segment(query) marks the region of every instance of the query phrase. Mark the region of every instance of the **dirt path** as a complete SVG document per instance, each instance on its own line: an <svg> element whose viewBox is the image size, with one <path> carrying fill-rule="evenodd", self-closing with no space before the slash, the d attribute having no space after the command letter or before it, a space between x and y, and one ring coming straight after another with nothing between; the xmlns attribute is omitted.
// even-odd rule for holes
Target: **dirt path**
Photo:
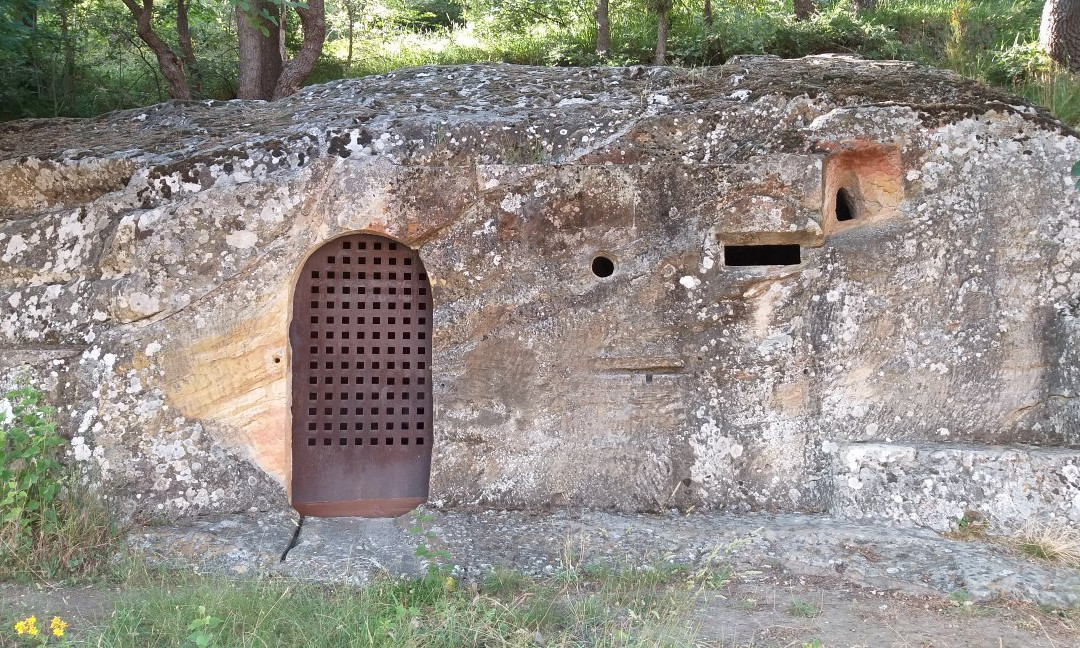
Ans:
<svg viewBox="0 0 1080 648"><path fill-rule="evenodd" d="M16 645L13 640L12 627L15 621L36 614L40 625L47 625L52 616L58 616L69 624L71 638L76 640L87 635L87 630L104 622L111 614L120 592L116 587L86 586L80 587L52 587L45 585L23 585L0 582L0 648Z"/></svg>
<svg viewBox="0 0 1080 648"><path fill-rule="evenodd" d="M887 648L915 647L920 648L1073 648L1080 645L1080 631L1074 621L1018 603L977 603L958 597L910 596L858 587L843 582L817 579L795 579L733 585L724 592L724 598L714 597L702 608L696 621L704 645L726 648L770 647Z"/></svg>

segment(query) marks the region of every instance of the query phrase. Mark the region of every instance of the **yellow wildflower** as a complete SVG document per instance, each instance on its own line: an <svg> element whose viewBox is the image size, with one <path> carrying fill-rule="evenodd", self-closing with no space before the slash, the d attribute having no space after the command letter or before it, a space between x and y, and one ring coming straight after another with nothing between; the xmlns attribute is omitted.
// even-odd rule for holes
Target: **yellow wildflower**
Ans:
<svg viewBox="0 0 1080 648"><path fill-rule="evenodd" d="M51 621L50 626L53 635L57 637L63 637L68 624L58 617L54 616Z"/></svg>
<svg viewBox="0 0 1080 648"><path fill-rule="evenodd" d="M456 583L453 577L448 575L444 580L444 587L446 591L450 592L454 592L456 588Z"/></svg>
<svg viewBox="0 0 1080 648"><path fill-rule="evenodd" d="M37 621L36 616L30 616L23 620L16 623L15 628L17 634L22 635L26 634L32 636L38 635Z"/></svg>

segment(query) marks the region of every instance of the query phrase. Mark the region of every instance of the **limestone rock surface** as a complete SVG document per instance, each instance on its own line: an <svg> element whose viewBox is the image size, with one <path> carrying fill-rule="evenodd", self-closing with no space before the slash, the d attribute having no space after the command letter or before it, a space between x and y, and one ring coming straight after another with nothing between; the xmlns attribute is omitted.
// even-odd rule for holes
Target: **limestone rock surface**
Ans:
<svg viewBox="0 0 1080 648"><path fill-rule="evenodd" d="M1080 197L1069 176L1080 138L1041 109L946 73L907 63L816 57L794 60L752 57L705 69L630 68L554 69L494 65L420 68L310 87L282 102L174 102L82 120L26 120L0 125L0 370L8 381L25 372L58 403L72 461L90 464L120 511L147 519L282 507L289 497L291 464L289 319L296 276L307 255L331 238L356 231L378 232L417 249L430 277L434 302L433 377L435 412L431 499L446 504L518 508L569 505L627 510L685 507L780 511L838 511L941 527L970 507L1013 526L1032 514L1080 521L1076 450L1080 445ZM975 459L908 457L884 469L857 449L954 445ZM766 245L797 253L795 264L732 265L734 246ZM992 445L1026 456L1035 445L1054 452L1038 478L1017 477L1032 461L992 461L979 454ZM589 268L597 255L613 261L612 275L598 278ZM920 506L911 492L964 491Z"/></svg>
<svg viewBox="0 0 1080 648"><path fill-rule="evenodd" d="M428 562L415 556L418 545L444 553L434 564L450 570L456 578L479 583L497 567L542 576L603 565L619 569L678 565L692 569L730 569L734 578L743 584L787 576L825 577L870 588L920 595L948 596L963 591L976 600L1007 599L1071 610L1080 600L1080 575L1073 568L1028 557L986 537L967 542L942 536L928 529L901 528L882 522L858 523L821 515L701 513L638 514L603 512L442 511L426 508L423 521L408 515L395 520L305 517L298 532L248 516L201 519L137 530L132 542L154 564L189 567L201 572L255 575L276 574L315 582L364 584L378 577L416 577L425 574ZM281 559L273 552L294 542Z"/></svg>

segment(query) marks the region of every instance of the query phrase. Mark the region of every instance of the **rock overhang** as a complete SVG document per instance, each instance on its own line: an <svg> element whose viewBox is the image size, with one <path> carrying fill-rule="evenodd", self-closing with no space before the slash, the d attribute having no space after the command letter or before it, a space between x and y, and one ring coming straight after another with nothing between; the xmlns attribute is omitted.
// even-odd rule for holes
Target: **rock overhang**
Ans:
<svg viewBox="0 0 1080 648"><path fill-rule="evenodd" d="M849 484L877 482L829 458L837 448L864 442L1077 444L1074 301L1079 288L1075 194L1068 189L1066 160L1079 155L1075 135L1040 111L951 75L908 64L813 57L795 61L751 58L710 70L631 69L559 70L494 65L420 69L314 87L284 102L175 103L78 122L19 122L0 131L0 174L13 179L2 193L0 333L5 346L37 361L54 385L84 384L78 396L65 395L77 435L110 461L113 482L147 483L142 473L155 474L144 503L128 503L132 511L157 506L172 514L263 500L258 489L280 494L288 484L287 305L297 269L317 245L349 230L379 231L420 249L431 273L436 299L437 428L442 430L432 488L445 501L521 506L563 502L622 508L714 506L821 510ZM724 266L727 245L799 246L798 265ZM237 498L205 496L237 460L252 466ZM962 504L914 501L880 508L918 521ZM614 260L613 276L601 279L588 270L597 254ZM1023 180L1045 189L1033 198L1009 184ZM129 474L114 468L118 461L148 462ZM124 425L148 430L146 439L133 441ZM1034 216L1015 227L1018 208Z"/></svg>

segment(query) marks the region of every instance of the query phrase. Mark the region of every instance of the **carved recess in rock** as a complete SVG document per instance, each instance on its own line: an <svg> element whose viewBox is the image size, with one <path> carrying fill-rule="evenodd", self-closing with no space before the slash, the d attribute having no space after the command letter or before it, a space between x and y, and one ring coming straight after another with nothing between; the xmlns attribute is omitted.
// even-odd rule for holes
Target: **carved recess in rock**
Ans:
<svg viewBox="0 0 1080 648"><path fill-rule="evenodd" d="M825 143L820 147L831 151L825 160L824 189L825 202L822 208L825 236L853 228L878 224L898 215L898 208L904 197L904 183L901 153L898 147L863 141Z"/></svg>
<svg viewBox="0 0 1080 648"><path fill-rule="evenodd" d="M1076 519L1080 510L1069 496L1079 443L1080 199L1067 174L1080 152L1077 136L1042 111L950 75L911 64L813 57L799 60L739 59L717 69L548 69L502 66L423 68L311 87L281 102L172 103L80 121L14 122L0 127L0 168L21 181L0 186L0 369L9 380L24 367L58 404L74 461L92 463L118 508L132 514L174 517L208 512L286 506L292 479L288 328L292 286L309 252L342 235L383 234L417 251L432 281L434 436L430 493L434 502L515 507L569 505L641 510L689 507L746 510L827 510L937 525L964 505L1012 520L1042 512ZM978 454L989 444L1052 446L1047 475L1025 505L998 506L1011 463ZM941 496L951 483L932 472L943 447L962 465L992 465L962 497ZM911 492L895 492L891 458L911 455L902 468ZM732 247L746 247L742 265L727 265Z"/></svg>

